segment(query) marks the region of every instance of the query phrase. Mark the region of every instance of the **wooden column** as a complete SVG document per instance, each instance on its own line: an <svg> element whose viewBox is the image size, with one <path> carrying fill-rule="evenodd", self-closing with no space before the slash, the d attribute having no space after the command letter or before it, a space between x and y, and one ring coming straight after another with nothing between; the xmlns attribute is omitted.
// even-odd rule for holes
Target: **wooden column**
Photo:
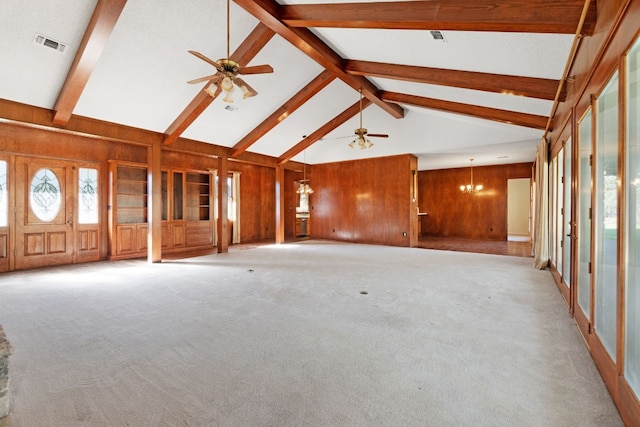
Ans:
<svg viewBox="0 0 640 427"><path fill-rule="evenodd" d="M218 207L217 230L217 249L218 253L227 253L229 244L228 219L228 191L229 191L227 183L228 173L228 156L223 156L218 158L218 177L217 200Z"/></svg>
<svg viewBox="0 0 640 427"><path fill-rule="evenodd" d="M284 193L285 183L285 176L284 167L282 164L278 164L275 169L276 174L275 181L275 191L276 211L275 215L276 219L275 239L277 244L284 243L285 229L285 197Z"/></svg>
<svg viewBox="0 0 640 427"><path fill-rule="evenodd" d="M148 202L147 207L148 227L147 236L148 240L147 255L149 262L161 262L162 226L162 198L161 175L161 165L162 143L158 140L152 143L148 150Z"/></svg>

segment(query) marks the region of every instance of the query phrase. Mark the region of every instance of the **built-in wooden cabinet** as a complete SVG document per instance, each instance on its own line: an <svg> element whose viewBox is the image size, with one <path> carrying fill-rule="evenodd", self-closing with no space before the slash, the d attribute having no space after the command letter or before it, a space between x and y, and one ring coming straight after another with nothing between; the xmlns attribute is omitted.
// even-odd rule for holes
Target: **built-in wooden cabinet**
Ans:
<svg viewBox="0 0 640 427"><path fill-rule="evenodd" d="M209 172L178 170L173 169L162 172L163 214L163 234L162 245L163 251L168 252L205 247L213 245L213 228L214 224L212 210L212 176Z"/></svg>
<svg viewBox="0 0 640 427"><path fill-rule="evenodd" d="M183 250L201 248L213 245L212 186L210 173L201 171L192 171L171 169L162 171L162 252L174 252ZM148 189L146 165L118 162L110 162L110 175L111 185L109 211L110 259L142 257L147 255L148 211Z"/></svg>
<svg viewBox="0 0 640 427"><path fill-rule="evenodd" d="M191 221L208 221L211 217L211 178L210 174L190 172L186 174L186 220Z"/></svg>
<svg viewBox="0 0 640 427"><path fill-rule="evenodd" d="M297 217L295 220L295 237L308 237L310 234L310 217Z"/></svg>
<svg viewBox="0 0 640 427"><path fill-rule="evenodd" d="M146 165L110 162L109 166L110 186L108 211L110 252L110 258L114 259L145 256L147 248L148 194L147 171Z"/></svg>

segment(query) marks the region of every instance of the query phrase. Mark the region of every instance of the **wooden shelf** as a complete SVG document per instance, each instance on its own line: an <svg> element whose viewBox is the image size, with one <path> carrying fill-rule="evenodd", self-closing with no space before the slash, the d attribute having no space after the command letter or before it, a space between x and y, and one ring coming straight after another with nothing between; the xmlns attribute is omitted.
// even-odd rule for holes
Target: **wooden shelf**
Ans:
<svg viewBox="0 0 640 427"><path fill-rule="evenodd" d="M213 224L211 210L211 174L204 172L171 169L162 171L162 251L173 252L213 245ZM113 192L110 196L110 255L112 259L140 257L145 255L148 229L148 189L146 165L112 162L110 168Z"/></svg>

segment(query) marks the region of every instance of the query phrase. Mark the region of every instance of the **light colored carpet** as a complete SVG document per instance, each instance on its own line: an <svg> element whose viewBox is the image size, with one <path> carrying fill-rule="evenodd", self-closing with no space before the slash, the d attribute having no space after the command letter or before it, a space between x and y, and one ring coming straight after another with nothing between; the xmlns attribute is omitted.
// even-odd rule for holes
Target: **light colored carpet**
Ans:
<svg viewBox="0 0 640 427"><path fill-rule="evenodd" d="M515 426L622 426L616 409L548 271L535 270L527 258L313 241L294 244L231 248L231 252L153 264L140 261L105 262L0 275L0 321L15 349L9 367L13 405L11 415L0 422L0 426Z"/></svg>

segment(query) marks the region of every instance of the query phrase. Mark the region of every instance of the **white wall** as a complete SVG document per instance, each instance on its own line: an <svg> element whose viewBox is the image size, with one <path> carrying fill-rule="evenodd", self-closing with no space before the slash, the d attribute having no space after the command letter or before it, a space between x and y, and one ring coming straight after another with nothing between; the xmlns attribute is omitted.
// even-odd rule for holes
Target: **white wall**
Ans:
<svg viewBox="0 0 640 427"><path fill-rule="evenodd" d="M518 179L508 179L507 204L508 213L507 217L508 223L508 236L530 236L529 222L530 212L530 180L527 178L522 178Z"/></svg>

